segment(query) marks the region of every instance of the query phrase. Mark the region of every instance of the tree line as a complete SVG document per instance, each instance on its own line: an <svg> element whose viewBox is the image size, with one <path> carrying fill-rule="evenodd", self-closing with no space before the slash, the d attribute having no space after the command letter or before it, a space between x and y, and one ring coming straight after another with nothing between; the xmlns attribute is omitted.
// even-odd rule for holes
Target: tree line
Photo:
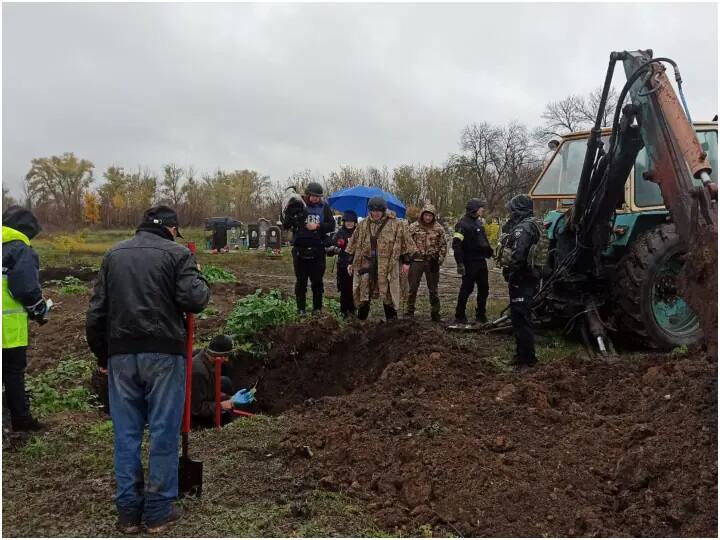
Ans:
<svg viewBox="0 0 720 540"><path fill-rule="evenodd" d="M34 210L41 222L52 227L71 229L85 226L114 227L132 227L138 224L144 210L155 204L167 204L177 209L183 225L201 225L206 217L228 215L247 222L263 217L273 220L277 219L287 187L294 186L300 190L311 181L321 182L327 193L358 185L375 186L394 194L408 206L408 217L414 218L426 202L432 202L441 215L459 216L468 198L479 197L486 201L486 212L491 215L503 215L505 202L516 194L526 192L541 170L548 139L592 125L600 91L595 91L586 96L572 96L548 103L542 115L543 125L532 130L518 122L499 125L483 122L469 124L462 130L457 149L441 164L405 164L392 168L342 166L322 176L307 170L296 172L282 181L273 180L259 171L244 169L198 173L191 167L181 167L173 163L164 165L160 174L143 168L129 170L119 166L110 166L97 177L94 164L71 153L33 159L24 180L24 204ZM616 99L613 91L604 123L611 121ZM16 202L3 187L3 208Z"/></svg>

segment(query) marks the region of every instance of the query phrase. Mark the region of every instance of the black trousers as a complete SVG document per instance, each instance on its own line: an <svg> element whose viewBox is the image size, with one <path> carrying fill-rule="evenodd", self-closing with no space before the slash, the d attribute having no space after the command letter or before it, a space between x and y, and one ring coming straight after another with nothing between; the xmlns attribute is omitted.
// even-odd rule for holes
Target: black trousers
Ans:
<svg viewBox="0 0 720 540"><path fill-rule="evenodd" d="M354 314L356 310L353 295L353 276L349 275L347 269L347 265L337 265L337 286L340 297L340 302L341 312L343 315Z"/></svg>
<svg viewBox="0 0 720 540"><path fill-rule="evenodd" d="M27 347L17 347L15 348L3 349L2 360L2 382L4 386L7 405L10 413L11 418L30 417L29 403L25 389L25 373L27 362Z"/></svg>
<svg viewBox="0 0 720 540"><path fill-rule="evenodd" d="M538 288L538 281L533 278L528 278L516 283L510 281L508 285L510 301L510 312L513 328L513 332L516 342L516 362L520 364L525 364L532 363L536 361L534 342L534 335L532 327L531 314L532 300Z"/></svg>
<svg viewBox="0 0 720 540"><path fill-rule="evenodd" d="M296 277L295 292L297 309L305 311L306 307L307 281L310 280L313 297L313 310L318 310L322 309L324 288L323 287L323 278L326 266L325 255L323 248L311 248L311 251L306 251L302 248L293 248L293 260L294 272Z"/></svg>
<svg viewBox="0 0 720 540"><path fill-rule="evenodd" d="M466 316L466 308L467 302L475 287L477 287L477 302L475 314L477 318L485 318L486 314L486 306L489 293L487 262L484 260L470 261L465 263L465 274L462 278L461 286L458 296L455 314L455 319L464 319Z"/></svg>

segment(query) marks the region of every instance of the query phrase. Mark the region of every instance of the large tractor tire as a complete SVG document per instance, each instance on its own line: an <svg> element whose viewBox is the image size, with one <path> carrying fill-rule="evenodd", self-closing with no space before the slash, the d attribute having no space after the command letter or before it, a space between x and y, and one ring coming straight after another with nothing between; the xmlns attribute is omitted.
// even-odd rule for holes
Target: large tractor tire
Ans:
<svg viewBox="0 0 720 540"><path fill-rule="evenodd" d="M644 233L634 241L619 263L614 300L619 331L642 345L661 350L670 350L678 346L689 345L699 342L702 336L699 321L686 302L678 294L678 275L682 267L686 250L672 224L663 224Z"/></svg>

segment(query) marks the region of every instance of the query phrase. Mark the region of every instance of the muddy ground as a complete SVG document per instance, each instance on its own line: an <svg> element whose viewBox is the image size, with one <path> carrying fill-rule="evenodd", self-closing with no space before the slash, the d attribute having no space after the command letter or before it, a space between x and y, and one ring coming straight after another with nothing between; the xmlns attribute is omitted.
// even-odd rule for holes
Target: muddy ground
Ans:
<svg viewBox="0 0 720 540"><path fill-rule="evenodd" d="M685 354L624 356L616 361L591 361L571 347L552 348L548 337L538 367L519 373L508 370L512 339L504 335L449 334L422 315L415 321L339 323L330 317L314 318L267 333L271 347L266 359L240 355L231 370L237 386L257 386L256 418L237 421L219 433L211 430L193 435L195 456L206 463L206 493L201 501L183 502L188 514L170 534L183 536L406 535L467 536L717 536L717 366L706 359ZM18 536L113 535L112 434L96 435L102 412L51 416L48 431L33 448L8 452L3 461L3 526L6 534ZM54 292L58 305L51 324L33 330L29 368L42 372L66 355L87 355L83 319L90 293L64 296ZM241 283L213 285L212 315L198 320L199 339L207 339L221 328L236 299L262 287L291 291L293 283L287 262L254 269L227 261ZM441 294L446 317L450 317L458 283L445 274ZM493 276L493 298L500 303L505 292ZM334 275L327 275L326 290L334 297Z"/></svg>

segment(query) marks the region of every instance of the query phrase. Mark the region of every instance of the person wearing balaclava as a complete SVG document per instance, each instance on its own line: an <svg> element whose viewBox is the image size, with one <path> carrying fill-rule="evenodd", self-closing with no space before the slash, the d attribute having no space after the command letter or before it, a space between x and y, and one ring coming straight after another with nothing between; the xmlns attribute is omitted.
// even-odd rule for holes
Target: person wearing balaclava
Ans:
<svg viewBox="0 0 720 540"><path fill-rule="evenodd" d="M210 290L192 252L174 240L181 237L177 213L167 205L147 209L133 238L115 244L106 254L101 265L86 318L86 334L88 345L97 359L99 367L107 372L111 413L114 430L114 464L117 489L115 503L119 515L118 528L124 534L138 534L143 521L149 534L161 532L180 517L174 502L178 495L178 449L185 391L186 313L198 313L204 309L210 299ZM146 424L150 433L148 482L143 482L142 443Z"/></svg>
<svg viewBox="0 0 720 540"><path fill-rule="evenodd" d="M505 205L510 214L510 219L503 227L503 233L507 234L506 255L501 263L503 275L508 283L510 303L510 311L516 345L516 352L513 358L513 364L519 368L530 367L537 362L534 344L534 336L531 321L531 312L532 302L538 288L539 276L529 259L531 247L539 242L539 228L533 223L533 204L529 196L522 194L514 197Z"/></svg>
<svg viewBox="0 0 720 540"><path fill-rule="evenodd" d="M44 427L32 417L25 387L25 373L27 362L28 334L28 321L33 320L41 324L45 324L48 307L43 297L39 277L39 259L31 244L31 240L41 231L41 227L32 211L14 204L3 212L2 219L2 343L3 352L2 378L13 431L40 431Z"/></svg>

